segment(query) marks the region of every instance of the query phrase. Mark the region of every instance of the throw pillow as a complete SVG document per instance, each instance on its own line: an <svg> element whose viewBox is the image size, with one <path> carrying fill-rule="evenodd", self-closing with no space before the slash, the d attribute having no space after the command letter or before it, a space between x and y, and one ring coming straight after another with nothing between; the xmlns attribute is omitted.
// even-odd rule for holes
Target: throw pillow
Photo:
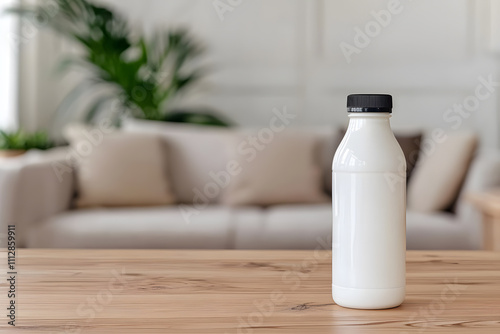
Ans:
<svg viewBox="0 0 500 334"><path fill-rule="evenodd" d="M467 173L469 165L473 157L477 144L477 138L474 134L465 132L459 133L451 133L431 137L423 141L430 143L422 151L418 164L408 185L408 194L407 205L410 210L422 212L430 212L444 210L448 208L456 198Z"/></svg>
<svg viewBox="0 0 500 334"><path fill-rule="evenodd" d="M166 205L174 203L175 199L170 190L170 185L167 178L167 169L165 165L165 151L162 141L158 136L146 134L130 134L116 133L105 136L98 145L93 146L89 140L86 145L88 149L82 156L77 171L78 194L77 207L110 206L137 206ZM82 138L71 143L73 147L83 148L82 140L87 140Z"/></svg>
<svg viewBox="0 0 500 334"><path fill-rule="evenodd" d="M410 179L419 157L422 134L410 135L405 135L395 134L396 139L398 142L404 154L406 162L407 170L407 183Z"/></svg>
<svg viewBox="0 0 500 334"><path fill-rule="evenodd" d="M172 180L172 188L181 203L189 203L205 204L218 202L222 193L221 189L216 187L218 180L216 175L222 173L226 170L229 157L226 149L228 145L234 138L236 130L214 126L174 123L131 119L127 119L122 123L123 130L128 133L153 133L161 136L168 145L169 153L169 165L171 169L171 174L175 176Z"/></svg>
<svg viewBox="0 0 500 334"><path fill-rule="evenodd" d="M317 150L319 149L320 139L312 133L302 132L295 130L287 130L281 133L276 133L271 136L266 136L266 141L260 141L257 145L249 141L248 136L241 135L232 147L237 147L232 152L231 160L234 165L232 177L222 196L222 203L229 205L266 205L297 203L316 203L327 202L329 199L323 191L323 186L320 163L317 158Z"/></svg>

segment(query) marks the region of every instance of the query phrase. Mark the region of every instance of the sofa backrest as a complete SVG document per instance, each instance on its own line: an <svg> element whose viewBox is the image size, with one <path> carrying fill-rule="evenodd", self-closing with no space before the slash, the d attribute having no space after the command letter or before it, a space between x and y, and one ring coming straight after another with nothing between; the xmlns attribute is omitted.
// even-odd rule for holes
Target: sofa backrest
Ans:
<svg viewBox="0 0 500 334"><path fill-rule="evenodd" d="M210 176L210 172L217 172L225 169L225 165L228 159L228 150L227 146L232 136L232 131L226 128L189 125L163 122L157 122L134 120L126 120L123 126L124 131L157 133L163 137L167 143L168 155L169 176L172 181L174 191L181 202L192 203L198 191L202 191L207 184L213 181ZM210 202L216 202L220 195L212 198Z"/></svg>
<svg viewBox="0 0 500 334"><path fill-rule="evenodd" d="M230 153L235 147L229 147L235 143L234 139L239 134L256 132L260 129L238 128L226 128L175 123L159 122L129 119L124 121L123 130L129 132L144 132L160 134L164 139L167 145L169 161L168 160L170 178L171 178L174 190L180 202L187 203L199 201L200 193L204 193L204 188L210 183L215 182L212 174L225 170L230 157ZM305 127L300 130L313 133L319 137L320 143L317 154L318 162L321 167L326 192L328 188L328 184L331 180L331 163L335 149L338 143L334 142L333 127L326 126L318 127ZM218 203L222 192L215 196L206 199L211 203Z"/></svg>

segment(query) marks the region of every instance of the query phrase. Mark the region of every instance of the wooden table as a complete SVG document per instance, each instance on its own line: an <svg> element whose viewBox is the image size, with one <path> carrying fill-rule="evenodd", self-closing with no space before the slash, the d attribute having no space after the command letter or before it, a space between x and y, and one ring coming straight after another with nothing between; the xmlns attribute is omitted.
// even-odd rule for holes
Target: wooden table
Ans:
<svg viewBox="0 0 500 334"><path fill-rule="evenodd" d="M407 295L403 306L388 310L356 310L343 308L334 304L331 297L331 253L327 251L191 251L147 250L22 250L17 252L17 317L15 330L6 324L8 319L3 316L0 325L0 333L121 333L276 333L280 334L306 333L500 333L500 253L477 251L409 251L407 255ZM6 306L6 281L2 276L0 306L4 315ZM6 252L0 252L1 262L6 263Z"/></svg>
<svg viewBox="0 0 500 334"><path fill-rule="evenodd" d="M500 251L500 189L493 190L481 193L475 193L467 194L467 199L471 202L482 212L483 220L483 249L490 250Z"/></svg>

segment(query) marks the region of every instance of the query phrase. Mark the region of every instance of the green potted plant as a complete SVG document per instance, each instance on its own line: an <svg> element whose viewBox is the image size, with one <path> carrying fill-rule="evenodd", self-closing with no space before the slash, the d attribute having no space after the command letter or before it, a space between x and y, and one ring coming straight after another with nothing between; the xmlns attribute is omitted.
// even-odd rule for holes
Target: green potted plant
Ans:
<svg viewBox="0 0 500 334"><path fill-rule="evenodd" d="M54 146L45 132L38 132L30 134L25 133L21 131L8 132L0 130L0 157L13 157L18 156L24 154L27 150L34 149L46 150Z"/></svg>
<svg viewBox="0 0 500 334"><path fill-rule="evenodd" d="M132 34L129 24L125 17L110 9L87 0L55 0L48 3L41 2L35 6L25 5L9 9L10 13L37 15L45 20L49 28L80 45L82 50L79 56L65 59L61 62L61 68L66 69L71 65L82 66L90 71L90 77L79 84L67 96L60 108L62 112L74 110L73 103L85 94L94 99L85 114L85 121L91 122L99 117L100 113L106 111L106 115L117 120L124 115L151 120L182 122L227 126L228 122L212 112L173 110L171 104L172 99L185 91L203 75L204 70L196 66L196 62L203 53L203 48L193 40L186 30L181 29L166 31L157 29L149 38L143 35ZM54 10L54 2L58 7ZM114 108L109 107L114 102Z"/></svg>

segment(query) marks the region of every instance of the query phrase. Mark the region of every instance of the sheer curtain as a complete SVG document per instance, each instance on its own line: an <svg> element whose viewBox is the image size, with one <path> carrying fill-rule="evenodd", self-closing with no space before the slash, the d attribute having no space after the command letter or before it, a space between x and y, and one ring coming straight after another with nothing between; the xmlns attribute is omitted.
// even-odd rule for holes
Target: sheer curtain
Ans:
<svg viewBox="0 0 500 334"><path fill-rule="evenodd" d="M19 0L0 0L0 129L5 130L12 130L18 127L18 74L18 43L20 39L18 32L18 18L12 15L7 15L3 13L5 9L16 4Z"/></svg>

